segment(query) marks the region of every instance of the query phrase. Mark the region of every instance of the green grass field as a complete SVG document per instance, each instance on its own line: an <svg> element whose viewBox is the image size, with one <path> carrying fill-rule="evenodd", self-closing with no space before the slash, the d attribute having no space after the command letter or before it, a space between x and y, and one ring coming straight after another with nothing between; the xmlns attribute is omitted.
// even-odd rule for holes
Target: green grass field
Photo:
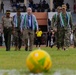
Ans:
<svg viewBox="0 0 76 75"><path fill-rule="evenodd" d="M68 49L70 50L65 51L61 50L57 51L57 49L55 47L51 49L52 48L47 47L46 49L46 47L42 47L43 50L47 51L50 55L52 59L53 64L52 67L48 73L44 73L41 75L76 75L76 49L70 48ZM26 66L25 62L27 55L31 52L29 51L26 52L23 47L21 50L22 51L14 51L14 48L12 48L10 52L6 52L5 49L6 48L1 48L0 46L0 75L33 75L31 74L30 73ZM34 49L36 49L35 47Z"/></svg>

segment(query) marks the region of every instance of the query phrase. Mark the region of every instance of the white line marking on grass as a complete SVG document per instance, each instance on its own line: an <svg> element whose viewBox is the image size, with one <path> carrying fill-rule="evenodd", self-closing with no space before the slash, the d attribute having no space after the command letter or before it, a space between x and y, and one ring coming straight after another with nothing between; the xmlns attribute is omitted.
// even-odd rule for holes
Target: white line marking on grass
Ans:
<svg viewBox="0 0 76 75"><path fill-rule="evenodd" d="M22 71L14 69L12 70L0 70L0 75L28 75L26 73L22 74L19 73ZM76 70L63 69L61 70L55 70L57 71L53 74L51 75L76 75ZM28 74L31 75L45 75L42 73L36 74L30 73Z"/></svg>
<svg viewBox="0 0 76 75"><path fill-rule="evenodd" d="M61 75L61 73L59 72L55 72L54 75Z"/></svg>
<svg viewBox="0 0 76 75"><path fill-rule="evenodd" d="M19 71L18 71L14 69L12 70L0 70L0 75L5 75L3 74L10 75L20 75Z"/></svg>
<svg viewBox="0 0 76 75"><path fill-rule="evenodd" d="M3 74L9 71L7 70L0 70L0 75L5 75Z"/></svg>
<svg viewBox="0 0 76 75"><path fill-rule="evenodd" d="M66 69L64 70L60 70L56 71L53 75L76 75L76 70L72 70Z"/></svg>
<svg viewBox="0 0 76 75"><path fill-rule="evenodd" d="M19 71L15 70L10 70L12 71L8 72L8 75L20 75Z"/></svg>
<svg viewBox="0 0 76 75"><path fill-rule="evenodd" d="M44 75L41 73L35 74L31 73L28 75Z"/></svg>

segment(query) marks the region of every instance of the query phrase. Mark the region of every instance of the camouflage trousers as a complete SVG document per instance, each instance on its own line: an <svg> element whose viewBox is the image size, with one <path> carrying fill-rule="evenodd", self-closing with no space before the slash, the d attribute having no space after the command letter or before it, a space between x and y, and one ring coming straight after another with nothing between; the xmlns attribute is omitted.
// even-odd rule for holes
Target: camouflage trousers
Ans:
<svg viewBox="0 0 76 75"><path fill-rule="evenodd" d="M70 45L70 34L71 36L70 32L71 32L70 28L64 28L64 47L69 47Z"/></svg>
<svg viewBox="0 0 76 75"><path fill-rule="evenodd" d="M22 43L22 35L20 31L20 29L16 28L15 27L14 39L13 37L15 45L15 46L19 48L20 50Z"/></svg>
<svg viewBox="0 0 76 75"><path fill-rule="evenodd" d="M63 28L58 28L56 34L56 40L57 48L62 48L64 44L64 39L63 41L64 37L64 33Z"/></svg>

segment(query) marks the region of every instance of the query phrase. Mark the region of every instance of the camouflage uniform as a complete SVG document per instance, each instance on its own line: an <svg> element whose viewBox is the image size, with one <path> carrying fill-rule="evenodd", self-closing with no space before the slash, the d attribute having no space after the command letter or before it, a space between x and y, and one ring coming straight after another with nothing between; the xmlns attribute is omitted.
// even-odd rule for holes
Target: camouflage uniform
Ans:
<svg viewBox="0 0 76 75"><path fill-rule="evenodd" d="M60 23L59 14L55 14L52 19L52 28L55 29L53 28L57 29L57 32L55 32L55 36L56 42L55 42L57 46L58 50L60 47L63 47L63 33L60 33L63 31L63 27L61 27Z"/></svg>
<svg viewBox="0 0 76 75"><path fill-rule="evenodd" d="M64 33L64 47L69 47L70 45L70 32L72 28L72 20L71 13L70 15L67 11L66 14L61 13L60 16L61 25L63 28L63 32L61 33Z"/></svg>
<svg viewBox="0 0 76 75"><path fill-rule="evenodd" d="M16 46L15 50L20 50L22 43L22 34L20 29L21 23L23 19L23 17L20 13L20 15L17 15L17 14L13 16L14 28L15 33L14 34L14 38L15 46Z"/></svg>
<svg viewBox="0 0 76 75"><path fill-rule="evenodd" d="M54 28L52 29L56 28L57 16L59 14L56 14L52 17L52 21L51 28Z"/></svg>
<svg viewBox="0 0 76 75"><path fill-rule="evenodd" d="M56 33L57 39L57 48L63 48L64 43L64 39L63 41L64 37L64 32L63 27L61 27L59 16L60 17L58 14L57 19L57 35ZM62 34L62 32L63 32L63 33Z"/></svg>
<svg viewBox="0 0 76 75"><path fill-rule="evenodd" d="M51 30L52 29L54 29L52 30L57 29L56 22L57 24L57 14L55 14L52 18ZM57 45L57 32L55 32L55 45Z"/></svg>

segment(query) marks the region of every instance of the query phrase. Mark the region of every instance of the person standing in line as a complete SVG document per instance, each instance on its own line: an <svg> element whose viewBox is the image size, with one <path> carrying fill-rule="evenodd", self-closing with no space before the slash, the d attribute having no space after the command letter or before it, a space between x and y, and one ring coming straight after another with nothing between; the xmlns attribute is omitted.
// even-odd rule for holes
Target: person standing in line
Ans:
<svg viewBox="0 0 76 75"><path fill-rule="evenodd" d="M39 48L41 44L41 40L43 32L42 32L40 28L38 29L40 30L36 31L36 37L37 39L36 46L37 48L39 44Z"/></svg>
<svg viewBox="0 0 76 75"><path fill-rule="evenodd" d="M61 27L63 27L63 33L62 31L64 38L64 45L63 50L67 50L67 49L70 45L70 33L72 30L73 25L72 22L72 18L71 14L66 11L67 8L66 5L62 5L62 13L60 13L60 19Z"/></svg>
<svg viewBox="0 0 76 75"><path fill-rule="evenodd" d="M18 50L22 49L21 48L22 42L22 34L20 28L23 18L23 15L21 15L20 9L17 9L17 14L13 16L13 20L14 26L15 30L14 28L15 31L13 36L14 36L15 47L15 51Z"/></svg>
<svg viewBox="0 0 76 75"><path fill-rule="evenodd" d="M6 15L2 17L2 24L3 28L4 36L5 41L6 51L10 51L11 42L11 38L12 30L14 30L14 26L12 17L10 17L10 10L6 10Z"/></svg>
<svg viewBox="0 0 76 75"><path fill-rule="evenodd" d="M58 18L59 17L61 12L62 12L62 9L59 5L57 8L57 13L53 16L52 21L52 27L55 32L55 40L56 38L55 43L57 46L58 51L61 47L63 47L63 34L61 33L63 29L62 28L60 25L60 22Z"/></svg>
<svg viewBox="0 0 76 75"><path fill-rule="evenodd" d="M29 6L27 9L27 15L26 13L24 17L23 24L21 26L21 32L23 32L23 39L25 43L26 47L25 45L25 50L28 51L28 38L29 40L29 45L30 43L29 47L29 51L32 51L33 47L34 39L34 30L37 30L38 32L38 23L36 19L35 15L33 15L32 10Z"/></svg>

